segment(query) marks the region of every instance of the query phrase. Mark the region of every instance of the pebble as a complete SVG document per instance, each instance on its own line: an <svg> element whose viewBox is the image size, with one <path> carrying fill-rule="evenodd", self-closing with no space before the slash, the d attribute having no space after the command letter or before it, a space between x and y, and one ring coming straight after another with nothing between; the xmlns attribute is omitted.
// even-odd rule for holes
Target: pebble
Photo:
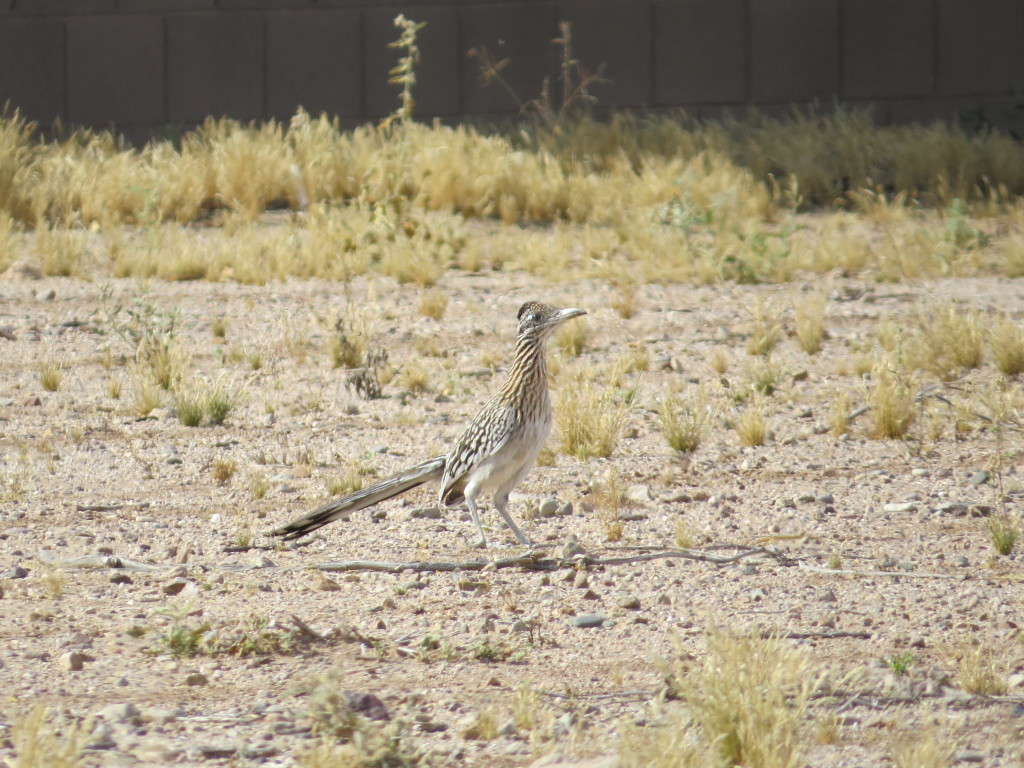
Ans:
<svg viewBox="0 0 1024 768"><path fill-rule="evenodd" d="M74 651L70 651L61 655L58 659L58 663L63 671L79 671L83 669L84 663L89 657L85 654Z"/></svg>
<svg viewBox="0 0 1024 768"><path fill-rule="evenodd" d="M589 580L586 572L582 571L577 571L573 579L573 587L583 589L589 587Z"/></svg>
<svg viewBox="0 0 1024 768"><path fill-rule="evenodd" d="M189 686L205 686L209 684L209 679L201 673L195 672L187 675L185 679L185 684Z"/></svg>
<svg viewBox="0 0 1024 768"><path fill-rule="evenodd" d="M627 500L639 504L643 504L653 500L654 496L650 486L643 484L635 484L628 488L625 495Z"/></svg>
<svg viewBox="0 0 1024 768"><path fill-rule="evenodd" d="M185 579L176 579L160 587L164 594L171 596L177 595L183 592L183 591L192 583Z"/></svg>
<svg viewBox="0 0 1024 768"><path fill-rule="evenodd" d="M370 517L374 522L385 520L387 517L387 511L380 509L376 509L371 512Z"/></svg>
<svg viewBox="0 0 1024 768"><path fill-rule="evenodd" d="M990 478L990 473L984 470L979 470L972 474L969 479L969 484L976 487L987 483Z"/></svg>
<svg viewBox="0 0 1024 768"><path fill-rule="evenodd" d="M757 602L767 597L767 593L763 589L759 588L756 588L750 592L750 597L753 601Z"/></svg>
<svg viewBox="0 0 1024 768"><path fill-rule="evenodd" d="M916 502L905 502L903 503L889 503L884 505L883 511L887 513L901 513L911 511L916 508Z"/></svg>
<svg viewBox="0 0 1024 768"><path fill-rule="evenodd" d="M435 520L443 518L440 508L436 506L418 507L409 511L406 517L407 520L422 519L428 519Z"/></svg>
<svg viewBox="0 0 1024 768"><path fill-rule="evenodd" d="M559 507L559 503L557 499L553 498L547 498L542 501L539 506L539 513L542 518L549 518L555 516Z"/></svg>
<svg viewBox="0 0 1024 768"><path fill-rule="evenodd" d="M30 571L27 569L20 566L17 566L1 573L0 574L0 578L17 579L24 579L29 575Z"/></svg>
<svg viewBox="0 0 1024 768"><path fill-rule="evenodd" d="M569 624L574 627L581 628L588 628L603 627L609 618L600 614L583 614L569 618Z"/></svg>
<svg viewBox="0 0 1024 768"><path fill-rule="evenodd" d="M953 564L957 567L968 567L970 564L968 558L962 555L957 556L953 557Z"/></svg>
<svg viewBox="0 0 1024 768"><path fill-rule="evenodd" d="M825 493L816 497L816 499L819 503L826 504L833 504L835 500L833 494L829 493Z"/></svg>
<svg viewBox="0 0 1024 768"><path fill-rule="evenodd" d="M109 705L99 710L96 715L107 723L122 723L135 720L140 717L140 710L133 704L129 702Z"/></svg>
<svg viewBox="0 0 1024 768"><path fill-rule="evenodd" d="M927 477L931 474L929 470L925 468L913 468L910 474L914 477Z"/></svg>
<svg viewBox="0 0 1024 768"><path fill-rule="evenodd" d="M641 606L641 602L638 596L634 595L622 595L617 598L616 603L618 607L628 610L640 610Z"/></svg>
<svg viewBox="0 0 1024 768"><path fill-rule="evenodd" d="M567 516L572 515L574 510L572 502L568 501L562 503L556 511L556 516Z"/></svg>

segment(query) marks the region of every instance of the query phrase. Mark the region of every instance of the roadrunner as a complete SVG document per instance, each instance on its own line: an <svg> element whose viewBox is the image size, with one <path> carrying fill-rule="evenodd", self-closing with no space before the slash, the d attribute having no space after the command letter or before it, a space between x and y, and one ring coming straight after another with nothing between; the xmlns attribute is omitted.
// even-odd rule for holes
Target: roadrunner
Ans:
<svg viewBox="0 0 1024 768"><path fill-rule="evenodd" d="M519 326L514 359L504 384L478 414L447 453L430 459L371 486L333 501L271 533L289 539L295 539L350 513L377 504L430 481L440 481L439 506L453 506L465 501L479 536L472 546L487 547L478 512L478 496L493 491L494 506L520 543L527 546L531 544L507 511L509 494L528 474L549 433L552 423L546 364L546 341L556 328L569 319L586 314L584 310L575 308L561 309L538 302L527 302L518 311Z"/></svg>

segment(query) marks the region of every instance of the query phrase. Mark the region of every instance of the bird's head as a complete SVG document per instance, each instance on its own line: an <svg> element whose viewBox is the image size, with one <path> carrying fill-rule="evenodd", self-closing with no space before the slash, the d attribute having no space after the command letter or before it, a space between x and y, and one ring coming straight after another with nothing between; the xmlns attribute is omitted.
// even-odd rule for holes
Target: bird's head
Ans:
<svg viewBox="0 0 1024 768"><path fill-rule="evenodd" d="M585 310L576 308L568 308L562 309L540 302L531 301L522 305L517 316L519 320L518 333L520 337L539 334L546 336L564 322L576 317L587 314Z"/></svg>

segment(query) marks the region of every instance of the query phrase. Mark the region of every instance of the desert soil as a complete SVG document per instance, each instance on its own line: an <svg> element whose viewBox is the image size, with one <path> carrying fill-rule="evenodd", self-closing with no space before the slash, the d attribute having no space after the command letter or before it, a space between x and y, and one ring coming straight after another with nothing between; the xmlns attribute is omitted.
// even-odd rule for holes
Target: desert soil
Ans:
<svg viewBox="0 0 1024 768"><path fill-rule="evenodd" d="M309 693L324 681L352 694L373 694L392 719L405 721L408 746L430 754L438 765L525 767L551 752L568 760L614 754L621 718L650 723L663 680L656 663L679 644L699 660L709 628L793 634L787 641L838 675L856 673L843 696L818 699L812 715L834 712L834 740L807 733L806 766L888 766L893 745L934 729L955 744L956 760L978 766L1016 766L1024 761L1024 656L1020 547L1010 556L996 556L988 535L988 515L1021 512L1024 453L1011 429L998 440L968 415L974 427L955 436L950 406L948 424L936 440L875 440L866 436L866 414L854 421L850 436L829 433L830 404L838 390L863 403L866 384L845 369L853 350L870 347L878 322L907 317L921 302L955 301L1024 318L1024 283L996 279L948 279L902 285L863 283L829 275L794 287L649 285L637 290L637 313L626 320L610 308L613 291L606 283L550 283L526 274L445 275L441 286L450 300L440 321L420 316L420 289L369 276L345 285L297 280L273 285L10 278L0 284L0 757L12 757L11 724L40 702L74 717L94 716L87 765L290 765L317 740L316 695ZM548 572L525 567L415 572L412 564L510 557L523 552L492 511L484 512L492 546L484 554L469 547L473 529L463 510L423 513L435 502L432 490L421 489L321 529L303 546L275 547L267 532L328 499L325 480L357 464L382 476L444 449L501 382L515 330L515 312L529 298L587 310L587 348L559 365L605 367L638 347L650 353L648 371L627 376L636 390L633 409L611 457L585 460L555 453L554 464L537 467L512 498L511 511L548 556L559 557L574 538L591 559L663 552L676 541L680 520L695 552L722 557L765 548L727 564L671 558L590 567L580 560ZM751 309L758 301L785 304L813 289L828 295L828 336L823 351L811 358L788 336L772 357L785 375L772 399L771 438L763 447L741 449L726 413L718 413L705 443L688 462L666 446L654 408L667 383L737 387L750 358L744 350ZM180 310L179 338L191 354L191 371L222 376L245 396L221 426L183 427L168 406L139 419L132 409L131 344L113 330L131 321L125 310L150 302L160 313ZM361 308L392 362L428 371L428 392L403 392L401 373L385 388L385 398L364 401L347 384L348 372L333 367L326 343L348 301ZM992 649L1006 696L973 695L961 687L957 659L978 643ZM607 518L589 493L613 475L626 498L621 541L607 542ZM176 656L167 648L175 614L181 628L210 626L206 639L217 653ZM971 398L996 379L991 363L942 389L952 403L980 405ZM402 572L323 571L316 566L355 559L411 564ZM38 380L40 360L53 359L65 366L58 391L45 391ZM573 504L571 515L528 515L526 510L549 498ZM732 359L724 375L706 362L713 348L725 348ZM491 739L474 738L474 724L493 721L498 733ZM517 705L536 714L533 731L515 719ZM211 335L211 320L223 316L228 327L225 341ZM265 647L232 648L232 638L264 638ZM382 716L372 698L352 698L365 714ZM215 479L214 463L235 463L233 476ZM595 627L574 625L583 614L605 618ZM259 352L261 369L252 371L245 354ZM893 657L908 660L903 675L891 669Z"/></svg>

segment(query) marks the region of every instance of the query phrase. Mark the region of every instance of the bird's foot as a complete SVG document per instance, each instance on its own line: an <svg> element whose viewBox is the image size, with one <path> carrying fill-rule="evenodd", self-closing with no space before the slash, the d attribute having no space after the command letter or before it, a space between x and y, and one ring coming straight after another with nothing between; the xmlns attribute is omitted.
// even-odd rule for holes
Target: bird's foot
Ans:
<svg viewBox="0 0 1024 768"><path fill-rule="evenodd" d="M486 549L487 545L486 537L481 536L481 537L469 543L470 548L482 549Z"/></svg>

